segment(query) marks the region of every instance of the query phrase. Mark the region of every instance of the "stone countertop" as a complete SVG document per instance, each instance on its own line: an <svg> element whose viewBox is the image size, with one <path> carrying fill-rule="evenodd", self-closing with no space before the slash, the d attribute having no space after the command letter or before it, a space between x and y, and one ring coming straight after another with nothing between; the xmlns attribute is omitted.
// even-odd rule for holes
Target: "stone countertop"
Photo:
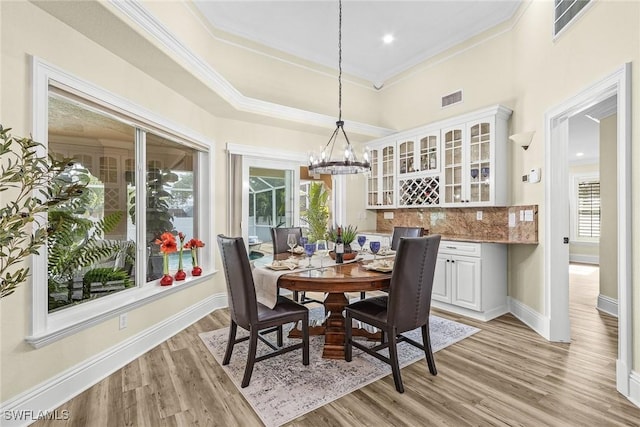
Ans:
<svg viewBox="0 0 640 427"><path fill-rule="evenodd" d="M504 239L493 239L489 237L483 238L477 236L457 235L446 235L442 234L442 240L451 241L467 242L476 243L486 243L509 244L514 244L537 245L538 243L536 240L535 242L529 241L523 241ZM390 237L392 234L386 231L370 230L365 230L361 231L358 231L358 234L373 235L377 235L385 237Z"/></svg>

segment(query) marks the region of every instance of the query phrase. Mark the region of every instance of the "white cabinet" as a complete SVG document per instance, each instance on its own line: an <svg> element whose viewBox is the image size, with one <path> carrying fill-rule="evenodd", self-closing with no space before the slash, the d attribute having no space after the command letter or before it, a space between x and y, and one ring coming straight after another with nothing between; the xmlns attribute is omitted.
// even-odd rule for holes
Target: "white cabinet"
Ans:
<svg viewBox="0 0 640 427"><path fill-rule="evenodd" d="M397 178L398 198L397 207L420 207L437 206L440 202L439 188L440 176L440 128L425 129L419 134L407 138L399 139L397 143L398 155Z"/></svg>
<svg viewBox="0 0 640 427"><path fill-rule="evenodd" d="M508 121L511 111L499 106L491 111L485 111L477 117L466 116L465 120L442 129L442 151L443 163L442 186L442 206L502 206L507 204L507 148L506 143L507 139Z"/></svg>
<svg viewBox="0 0 640 427"><path fill-rule="evenodd" d="M385 139L369 146L371 162L371 172L367 179L367 190L366 207L370 209L395 207L396 185L396 176L395 172L396 160L396 146L395 139Z"/></svg>
<svg viewBox="0 0 640 427"><path fill-rule="evenodd" d="M507 108L498 105L402 132L370 143L372 166L372 171L367 183L367 208L414 207L442 206L447 207L486 206L508 206L507 151L507 141L508 121L512 111Z"/></svg>
<svg viewBox="0 0 640 427"><path fill-rule="evenodd" d="M485 321L492 319L508 312L507 307L507 271L506 246L499 244L476 243L445 241L441 241L434 277L432 296L432 305L437 308Z"/></svg>

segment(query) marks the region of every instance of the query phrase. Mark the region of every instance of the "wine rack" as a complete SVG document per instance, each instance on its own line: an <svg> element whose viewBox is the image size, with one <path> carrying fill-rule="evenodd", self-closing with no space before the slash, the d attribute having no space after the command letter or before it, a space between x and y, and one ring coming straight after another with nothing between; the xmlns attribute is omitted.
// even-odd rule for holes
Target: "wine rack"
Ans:
<svg viewBox="0 0 640 427"><path fill-rule="evenodd" d="M416 207L421 206L436 206L440 204L440 179L438 175L431 177L426 177L402 179L399 180L399 196L398 205L403 207L410 206Z"/></svg>

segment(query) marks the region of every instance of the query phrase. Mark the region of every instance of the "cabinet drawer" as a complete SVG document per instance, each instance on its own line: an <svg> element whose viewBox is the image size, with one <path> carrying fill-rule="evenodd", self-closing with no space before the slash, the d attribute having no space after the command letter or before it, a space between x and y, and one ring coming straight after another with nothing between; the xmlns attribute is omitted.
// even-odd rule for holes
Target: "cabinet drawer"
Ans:
<svg viewBox="0 0 640 427"><path fill-rule="evenodd" d="M444 254L471 256L480 257L481 255L481 243L460 242L441 240L439 248L439 253Z"/></svg>

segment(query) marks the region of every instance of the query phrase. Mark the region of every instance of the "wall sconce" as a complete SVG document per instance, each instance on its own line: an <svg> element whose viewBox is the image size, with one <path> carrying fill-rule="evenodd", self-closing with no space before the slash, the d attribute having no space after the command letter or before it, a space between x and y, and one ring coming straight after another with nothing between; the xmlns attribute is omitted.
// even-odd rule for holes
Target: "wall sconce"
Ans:
<svg viewBox="0 0 640 427"><path fill-rule="evenodd" d="M509 140L510 140L525 150L527 150L532 140L535 131L531 131L527 132L523 132L509 136Z"/></svg>

